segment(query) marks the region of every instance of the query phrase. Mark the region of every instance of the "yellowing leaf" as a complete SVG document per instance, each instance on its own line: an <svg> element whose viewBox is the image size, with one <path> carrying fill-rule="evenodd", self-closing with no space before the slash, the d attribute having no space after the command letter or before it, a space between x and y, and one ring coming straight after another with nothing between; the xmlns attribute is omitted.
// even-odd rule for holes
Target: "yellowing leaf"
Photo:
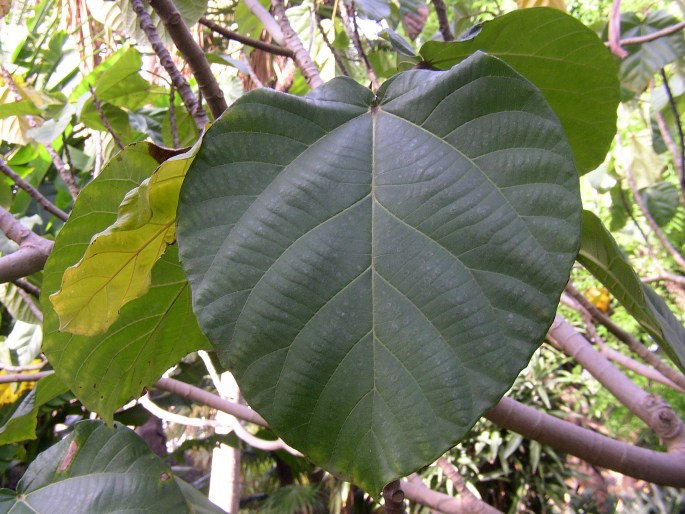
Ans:
<svg viewBox="0 0 685 514"><path fill-rule="evenodd" d="M610 294L607 288L597 288L591 287L586 290L584 294L585 298L597 307L601 311L605 313L609 311L610 306L611 298Z"/></svg>
<svg viewBox="0 0 685 514"><path fill-rule="evenodd" d="M120 205L116 222L105 230L93 236L83 258L65 271L60 290L49 297L60 320L60 330L74 334L90 336L104 333L116 320L122 307L129 302L144 295L150 288L152 267L165 252L167 245L175 242L175 224L179 193L182 182L199 145L190 150L163 162L151 177L129 192Z"/></svg>
<svg viewBox="0 0 685 514"><path fill-rule="evenodd" d="M548 7L557 9L563 11L568 11L564 0L517 0L517 5L519 9L537 7Z"/></svg>

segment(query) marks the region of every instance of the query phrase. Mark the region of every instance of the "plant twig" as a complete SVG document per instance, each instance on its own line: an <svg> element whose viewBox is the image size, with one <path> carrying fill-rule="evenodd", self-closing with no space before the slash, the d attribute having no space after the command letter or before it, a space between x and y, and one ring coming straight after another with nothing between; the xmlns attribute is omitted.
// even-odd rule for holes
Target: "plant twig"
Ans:
<svg viewBox="0 0 685 514"><path fill-rule="evenodd" d="M684 29L685 27L685 20L678 23L647 35L630 38L626 38L620 41L621 46L626 46L646 43L667 36Z"/></svg>
<svg viewBox="0 0 685 514"><path fill-rule="evenodd" d="M197 81L198 86L210 109L215 119L219 117L228 107L221 89L212 72L204 52L193 37L178 10L172 0L150 0L150 4L164 24L167 31L190 67Z"/></svg>
<svg viewBox="0 0 685 514"><path fill-rule="evenodd" d="M620 17L620 4L621 0L613 0L610 15L608 27L608 44L610 49L613 54L622 59L623 59L629 55L629 53L621 47L620 34L621 36L620 27L621 22Z"/></svg>
<svg viewBox="0 0 685 514"><path fill-rule="evenodd" d="M227 39L236 41L248 46L268 52L275 55L280 55L288 57L294 57L293 51L287 48L262 41L242 35L234 31L230 30L215 22L208 19L208 18L204 16L200 18L199 23L207 27L213 31L227 38Z"/></svg>
<svg viewBox="0 0 685 514"><path fill-rule="evenodd" d="M661 485L670 485L676 487L685 487L685 459L683 455L685 448L675 449L671 452L665 453L634 446L613 439L586 428L580 427L525 405L510 398L503 397L497 405L485 413L485 417L500 427L516 432L527 438L580 458L591 464L616 471L632 477Z"/></svg>
<svg viewBox="0 0 685 514"><path fill-rule="evenodd" d="M40 363L21 366L15 366L0 364L0 370L2 370L13 373L18 373L28 371L34 371L42 369L49 362L46 360L44 360Z"/></svg>
<svg viewBox="0 0 685 514"><path fill-rule="evenodd" d="M39 271L43 268L53 246L53 242L39 236L24 226L10 213L4 209L0 207L0 229L10 239L19 244L19 250L0 258L0 283L11 281L27 276Z"/></svg>
<svg viewBox="0 0 685 514"><path fill-rule="evenodd" d="M283 32L279 24L264 6L257 0L244 0L244 3L248 8L262 23L273 40L283 47L287 46Z"/></svg>
<svg viewBox="0 0 685 514"><path fill-rule="evenodd" d="M355 5L352 0L350 4L350 10L348 11L344 1L340 1L339 7L344 26L349 36L352 40L354 46L367 72L368 77L371 81L373 91L378 89L378 78L363 48L356 20Z"/></svg>
<svg viewBox="0 0 685 514"><path fill-rule="evenodd" d="M248 74L254 85L258 88L263 88L264 85L255 72L251 64L248 56L243 49L240 53L241 55L241 60L248 70Z"/></svg>
<svg viewBox="0 0 685 514"><path fill-rule="evenodd" d="M50 156L52 161L60 176L64 182L74 200L78 196L79 190L72 173L67 168L60 156L51 144L43 145ZM0 64L0 74L17 101L24 100L17 87L11 74ZM38 124L32 115L26 115L24 116L30 128L37 128Z"/></svg>
<svg viewBox="0 0 685 514"><path fill-rule="evenodd" d="M685 377L667 365L656 355L651 352L638 340L611 320L608 316L603 313L590 302L574 287L569 283L566 288L566 292L584 308L591 314L593 318L603 325L620 341L627 345L629 349L671 381L675 383L679 386L685 388Z"/></svg>
<svg viewBox="0 0 685 514"><path fill-rule="evenodd" d="M174 148L180 148L180 141L179 137L176 117L175 102L175 96L176 88L172 83L170 87L169 102L169 113L170 131Z"/></svg>
<svg viewBox="0 0 685 514"><path fill-rule="evenodd" d="M41 293L41 289L26 280L22 279L17 279L12 281L15 286L23 290L37 298L39 298Z"/></svg>
<svg viewBox="0 0 685 514"><path fill-rule="evenodd" d="M672 93L665 69L661 68L660 72L673 116L679 140L679 153L678 158L674 159L677 168L679 179L681 194L681 201L685 207L685 139L677 105Z"/></svg>
<svg viewBox="0 0 685 514"><path fill-rule="evenodd" d="M323 84L317 67L296 33L290 24L286 14L283 0L273 0L272 5L273 10L283 35L285 46L293 51L295 61L310 88L315 89Z"/></svg>
<svg viewBox="0 0 685 514"><path fill-rule="evenodd" d="M447 9L444 0L432 0L433 5L439 22L439 29L444 41L448 42L454 40L454 35L453 35L449 25L449 21L447 15Z"/></svg>
<svg viewBox="0 0 685 514"><path fill-rule="evenodd" d="M92 97L93 103L102 123L113 138L115 142L119 149L123 149L124 146L121 140L114 130L106 116L103 110L100 102L95 93L95 91L91 84L89 88Z"/></svg>
<svg viewBox="0 0 685 514"><path fill-rule="evenodd" d="M43 321L43 314L38 305L34 302L34 298L28 293L21 288L17 288L17 292L22 298L25 303L29 308L35 317L42 323Z"/></svg>
<svg viewBox="0 0 685 514"><path fill-rule="evenodd" d="M401 482L406 498L410 500L433 509L435 513L450 514L502 514L500 511L474 496L475 501L471 501L469 497L465 496L453 497L433 490L426 486L418 475L414 473Z"/></svg>
<svg viewBox="0 0 685 514"><path fill-rule="evenodd" d="M685 451L685 432L682 421L668 404L659 398L645 392L615 367L591 345L583 335L577 331L558 314L548 333L548 337L565 353L570 356L580 364L592 375L624 405L647 424L662 440L669 450L678 449Z"/></svg>
<svg viewBox="0 0 685 514"><path fill-rule="evenodd" d="M54 373L54 371L43 371L45 372L29 373L13 373L2 375L0 375L0 384L12 383L25 382L34 382L39 380Z"/></svg>
<svg viewBox="0 0 685 514"><path fill-rule="evenodd" d="M163 44L154 24L144 6L142 0L130 0L133 9L137 16L141 28L145 33L154 51L158 57L162 65L170 76L172 82L178 91L188 112L192 116L199 131L202 131L208 122L208 118L202 107L198 102L189 85L175 65L169 52Z"/></svg>
<svg viewBox="0 0 685 514"><path fill-rule="evenodd" d="M316 24L317 22L317 27L326 45L333 56L341 72L345 76L350 76L350 74L345 63L339 53L335 48L330 41L327 36L324 28L322 24L321 17L317 11L315 14Z"/></svg>
<svg viewBox="0 0 685 514"><path fill-rule="evenodd" d="M35 188L29 183L22 178L8 166L6 162L0 156L0 171L13 181L16 185L26 192L40 205L47 211L63 221L68 220L68 215L51 202Z"/></svg>
<svg viewBox="0 0 685 514"><path fill-rule="evenodd" d="M210 419L192 418L167 411L167 410L160 407L150 399L149 394L145 394L138 399L138 403L149 412L155 416L165 421L172 423L200 428L213 428L217 426L217 421Z"/></svg>
<svg viewBox="0 0 685 514"><path fill-rule="evenodd" d="M384 487L383 491L384 505L385 514L406 514L405 501L405 496L399 480L395 480Z"/></svg>

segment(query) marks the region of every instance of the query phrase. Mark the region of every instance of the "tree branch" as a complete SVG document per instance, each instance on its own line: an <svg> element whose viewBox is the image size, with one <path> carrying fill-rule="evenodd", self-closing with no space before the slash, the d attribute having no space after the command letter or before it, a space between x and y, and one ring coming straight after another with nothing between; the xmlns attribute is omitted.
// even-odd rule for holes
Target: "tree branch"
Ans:
<svg viewBox="0 0 685 514"><path fill-rule="evenodd" d="M354 2L351 3L349 12L344 1L340 1L339 6L342 20L347 33L352 40L354 46L364 66L371 81L373 90L378 90L378 80L374 70L363 48L361 40L358 31L358 27L356 21Z"/></svg>
<svg viewBox="0 0 685 514"><path fill-rule="evenodd" d="M273 0L272 5L273 10L283 35L285 46L292 50L294 55L294 59L301 71L307 83L311 89L315 89L323 84L323 80L321 78L317 67L290 24L285 11L283 0Z"/></svg>
<svg viewBox="0 0 685 514"><path fill-rule="evenodd" d="M514 431L529 439L535 440L565 453L577 456L591 464L616 471L632 477L661 485L668 485L676 487L685 487L685 459L682 451L670 453L663 453L623 443L597 433L591 430L577 426L505 397L496 406L485 413L485 417L500 427Z"/></svg>
<svg viewBox="0 0 685 514"><path fill-rule="evenodd" d="M678 23L647 35L624 39L620 41L621 46L626 46L646 43L672 34L685 28L685 20Z"/></svg>
<svg viewBox="0 0 685 514"><path fill-rule="evenodd" d="M40 380L40 379L53 374L55 371L49 371L33 373L14 373L10 374L0 375L0 384L12 383L25 382L34 382Z"/></svg>
<svg viewBox="0 0 685 514"><path fill-rule="evenodd" d="M333 56L336 63L340 69L341 73L345 76L350 76L349 72L346 65L342 59L339 53L332 44L328 38L322 24L321 17L317 11L315 15L317 26L326 46L328 47L330 51Z"/></svg>
<svg viewBox="0 0 685 514"><path fill-rule="evenodd" d="M30 275L39 271L43 268L53 246L53 242L39 236L24 226L10 213L4 209L0 208L0 230L5 233L7 237L19 245L19 251L0 257L0 283L12 281Z"/></svg>
<svg viewBox="0 0 685 514"><path fill-rule="evenodd" d="M269 12L266 8L264 8L258 0L244 0L245 4L248 8L262 23L273 40L283 47L287 46L283 32L279 24Z"/></svg>
<svg viewBox="0 0 685 514"><path fill-rule="evenodd" d="M384 499L384 509L386 514L406 514L405 501L405 495L403 491L399 480L395 480L384 487L382 495Z"/></svg>
<svg viewBox="0 0 685 514"><path fill-rule="evenodd" d="M209 19L204 16L200 18L199 23L207 27L213 31L227 38L227 39L236 41L248 46L268 52L275 55L280 55L293 58L294 54L291 49L276 45L271 44L252 38L245 36L228 29Z"/></svg>
<svg viewBox="0 0 685 514"><path fill-rule="evenodd" d="M454 497L435 491L426 486L418 475L414 473L400 483L407 499L426 506L440 513L447 514L502 514L501 512L483 501L476 498L477 502L472 502L464 496Z"/></svg>
<svg viewBox="0 0 685 514"><path fill-rule="evenodd" d="M102 123L105 127L112 137L115 143L119 149L123 149L124 145L119 137L116 133L106 117L101 104L95 93L94 88L89 84L89 90L90 90L93 103Z"/></svg>
<svg viewBox="0 0 685 514"><path fill-rule="evenodd" d="M481 514L494 514L500 512L477 497L466 487L466 483L456 468L443 457L436 460L436 465L440 468L448 479L453 483L463 502L467 506L469 511L473 512L477 512Z"/></svg>
<svg viewBox="0 0 685 514"><path fill-rule="evenodd" d="M37 298L39 298L41 293L41 289L26 280L22 279L17 279L12 282L14 285Z"/></svg>
<svg viewBox="0 0 685 514"><path fill-rule="evenodd" d="M620 4L621 0L613 0L608 27L608 44L610 49L613 54L622 59L628 56L628 52L621 47L620 34Z"/></svg>
<svg viewBox="0 0 685 514"><path fill-rule="evenodd" d="M144 6L142 0L130 0L133 9L137 16L141 28L145 33L154 51L158 57L162 65L170 76L172 82L178 91L188 112L192 116L200 133L208 122L208 118L202 107L198 102L189 85L183 77L173 61L169 52L162 42L154 24Z"/></svg>
<svg viewBox="0 0 685 514"><path fill-rule="evenodd" d="M5 161L0 156L0 171L13 181L16 185L26 192L40 205L47 211L63 221L68 220L68 215L51 202L29 183L23 179L7 165Z"/></svg>
<svg viewBox="0 0 685 514"><path fill-rule="evenodd" d="M685 452L685 431L683 427L683 423L668 404L656 396L646 393L615 367L590 344L587 340L558 314L547 335L561 350L579 363L623 404L647 424L662 440L669 450L678 449Z"/></svg>
<svg viewBox="0 0 685 514"><path fill-rule="evenodd" d="M450 28L448 19L446 6L443 0L432 0L433 5L439 22L439 29L444 41L448 42L454 40L454 36Z"/></svg>
<svg viewBox="0 0 685 514"><path fill-rule="evenodd" d="M219 86L211 70L210 65L203 50L194 39L178 10L172 0L150 0L150 4L162 21L170 36L190 67L196 79L202 95L206 100L215 119L219 117L228 107L223 92Z"/></svg>

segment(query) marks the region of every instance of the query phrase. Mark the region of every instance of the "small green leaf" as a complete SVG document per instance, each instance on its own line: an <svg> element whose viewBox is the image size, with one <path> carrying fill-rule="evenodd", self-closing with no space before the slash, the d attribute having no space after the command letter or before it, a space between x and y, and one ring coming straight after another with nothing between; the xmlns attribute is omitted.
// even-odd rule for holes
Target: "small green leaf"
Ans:
<svg viewBox="0 0 685 514"><path fill-rule="evenodd" d="M0 104L0 120L11 116L34 115L39 115L43 112L35 106L31 101L24 100L18 101Z"/></svg>
<svg viewBox="0 0 685 514"><path fill-rule="evenodd" d="M643 92L653 78L663 67L685 55L685 40L681 30L673 34L637 45L626 46L625 50L629 52L628 56L621 61L620 68L621 87L625 90L624 99ZM621 38L628 38L648 35L680 22L666 11L650 11L643 19L636 12L621 13Z"/></svg>
<svg viewBox="0 0 685 514"><path fill-rule="evenodd" d="M206 54L208 62L213 63L220 64L228 66L232 66L245 75L249 75L250 71L246 63L239 59L232 58L224 54L211 52Z"/></svg>
<svg viewBox="0 0 685 514"><path fill-rule="evenodd" d="M418 56L412 45L408 41L393 30L389 28L386 28L378 34L381 37L390 42L394 50L400 54L405 56L414 58Z"/></svg>
<svg viewBox="0 0 685 514"><path fill-rule="evenodd" d="M3 445L25 440L36 439L35 433L39 408L58 396L67 392L68 388L53 374L39 380L34 388L23 398L9 418L0 427L0 445Z"/></svg>
<svg viewBox="0 0 685 514"><path fill-rule="evenodd" d="M583 211L582 244L577 260L597 278L654 339L658 343L681 370L685 371L685 330L661 298L647 285L642 283L614 239L596 215L588 211Z"/></svg>
<svg viewBox="0 0 685 514"><path fill-rule="evenodd" d="M41 299L45 319L43 350L59 376L83 404L109 421L114 411L131 399L139 396L144 387L150 386L170 367L186 354L206 347L208 343L198 328L190 306L190 295L184 275L178 263L176 247L171 246L152 271L152 286L147 294L131 302L124 307L118 320L101 336L80 336L59 332L59 319L48 297L58 290L65 270L83 257L93 234L105 229L116 221L117 209L125 195L146 180L159 165L154 156L162 150L147 142L127 147L110 161L99 176L81 191L69 219L60 232L45 267Z"/></svg>
<svg viewBox="0 0 685 514"><path fill-rule="evenodd" d="M648 211L658 225L664 227L674 217L680 204L680 194L677 188L669 182L662 181L644 189L640 193L645 201Z"/></svg>
<svg viewBox="0 0 685 514"><path fill-rule="evenodd" d="M70 435L38 456L29 466L25 474L17 485L16 491L0 490L0 510L4 512L29 512L37 514L67 513L74 514L85 514L119 512L130 512L156 514L161 512L178 513L189 513L187 502L176 481L170 467L150 451L145 442L132 431L119 423L113 429L107 428L102 421L82 421L77 424Z"/></svg>
<svg viewBox="0 0 685 514"><path fill-rule="evenodd" d="M162 163L151 177L129 192L120 205L116 222L103 231L94 235L82 259L76 264L66 269L62 281L61 289L49 298L60 319L60 331L81 335L96 335L105 332L116 320L122 307L131 301L144 295L150 288L152 268L166 250L167 246L175 241L175 224L179 190L196 151L195 147L190 151L171 158Z"/></svg>
<svg viewBox="0 0 685 514"><path fill-rule="evenodd" d="M616 64L608 50L596 34L570 15L553 8L534 8L514 11L483 24L482 29L470 40L446 43L431 41L423 45L419 53L430 65L445 70L478 50L482 50L501 58L532 82L541 90L561 121L574 153L577 168L582 174L591 171L602 163L610 146L616 131L617 108L619 101L619 85Z"/></svg>
<svg viewBox="0 0 685 514"><path fill-rule="evenodd" d="M259 89L241 98L211 127L183 185L177 222L182 262L192 288L195 313L223 363L233 371L249 404L261 413L279 435L315 463L376 495L387 483L427 465L462 438L485 411L501 398L542 340L550 324L579 246L581 210L577 171L561 125L541 93L532 84L500 60L480 52L447 72L416 70L396 75L382 86L377 95L348 78L336 78L304 99Z"/></svg>

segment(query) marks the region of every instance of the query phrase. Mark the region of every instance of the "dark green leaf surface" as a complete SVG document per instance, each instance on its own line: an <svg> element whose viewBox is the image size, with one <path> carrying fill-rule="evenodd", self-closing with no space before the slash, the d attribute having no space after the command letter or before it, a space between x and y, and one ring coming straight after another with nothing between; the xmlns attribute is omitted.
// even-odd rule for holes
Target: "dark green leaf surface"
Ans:
<svg viewBox="0 0 685 514"><path fill-rule="evenodd" d="M79 261L83 256L92 236L115 222L119 205L126 194L151 175L160 163L153 157L159 149L148 142L125 147L80 194L68 221L61 231L45 268L41 304L45 316L43 350L59 376L83 404L110 421L115 410L131 399L139 396L144 387L152 385L167 369L187 354L208 345L198 327L191 309L189 288L178 262L176 247L170 247L153 269L151 289L148 293L124 306L117 321L104 334L97 336L80 336L59 332L59 320L48 297L59 290L65 269Z"/></svg>
<svg viewBox="0 0 685 514"><path fill-rule="evenodd" d="M116 424L114 429L107 428L102 421L84 421L77 424L69 436L38 456L31 464L17 486L16 492L5 489L0 492L0 511L10 514L29 513L51 514L58 513L83 514L100 514L130 512L155 514L164 513L187 513L191 512L169 466L150 451L145 442L125 426Z"/></svg>
<svg viewBox="0 0 685 514"><path fill-rule="evenodd" d="M659 226L665 226L675 215L680 204L680 197L678 189L672 183L663 181L646 188L640 192L647 206L649 212Z"/></svg>
<svg viewBox="0 0 685 514"><path fill-rule="evenodd" d="M629 97L643 92L657 73L666 65L685 55L685 40L681 31L667 37L663 37L642 44L626 46L625 50L629 52L628 56L620 62L620 70L621 86L625 89L624 96ZM654 11L647 14L644 19L636 13L622 13L621 18L621 39L648 35L675 24L679 21L670 14L664 11Z"/></svg>
<svg viewBox="0 0 685 514"><path fill-rule="evenodd" d="M589 211L583 211L582 241L578 261L594 275L641 325L664 349L672 360L680 369L685 371L685 330L661 298L648 286L641 281L611 235L604 227L598 217Z"/></svg>
<svg viewBox="0 0 685 514"><path fill-rule="evenodd" d="M420 54L430 65L445 70L478 50L485 51L501 58L532 82L541 90L561 121L573 151L577 168L582 173L593 170L603 162L616 131L616 113L619 101L619 85L616 65L611 55L597 35L573 17L553 8L532 8L515 11L485 23L477 34L470 40L446 43L431 41L422 46Z"/></svg>
<svg viewBox="0 0 685 514"><path fill-rule="evenodd" d="M580 210L577 175L563 130L541 93L502 61L480 53L448 72L414 71L398 75L383 86L377 96L349 79L337 78L304 99L260 89L238 100L209 131L182 187L178 229L181 259L190 281L196 315L224 363L233 370L250 405L259 411L282 438L331 472L361 485L374 495L390 481L429 463L460 440L485 410L498 401L530 358L551 322L579 244Z"/></svg>

